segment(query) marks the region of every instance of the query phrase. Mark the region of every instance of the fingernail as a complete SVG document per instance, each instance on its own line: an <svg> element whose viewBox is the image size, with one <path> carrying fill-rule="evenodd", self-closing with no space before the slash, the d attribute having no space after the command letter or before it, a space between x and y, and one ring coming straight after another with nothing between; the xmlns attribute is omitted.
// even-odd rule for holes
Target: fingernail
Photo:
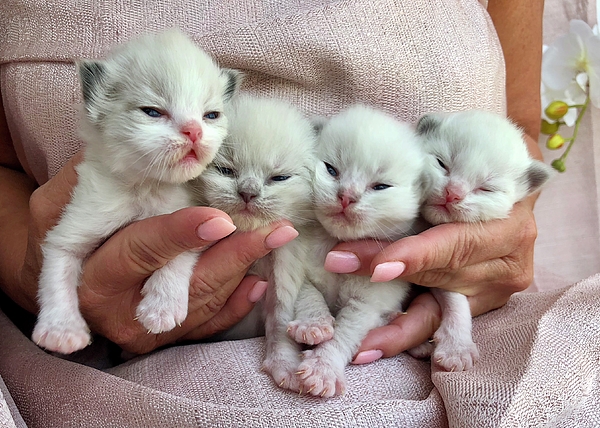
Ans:
<svg viewBox="0 0 600 428"><path fill-rule="evenodd" d="M380 264L376 266L373 273L371 277L371 282L386 282L396 278L401 275L404 271L406 267L405 262L386 262Z"/></svg>
<svg viewBox="0 0 600 428"><path fill-rule="evenodd" d="M215 241L223 238L229 235L236 230L236 226L222 217L216 217L206 221L199 226L196 231L198 237L206 241Z"/></svg>
<svg viewBox="0 0 600 428"><path fill-rule="evenodd" d="M354 253L343 251L331 251L327 254L324 265L325 270L334 273L349 273L357 271L361 266L360 260Z"/></svg>
<svg viewBox="0 0 600 428"><path fill-rule="evenodd" d="M248 294L248 299L250 302L255 303L260 300L265 293L268 285L268 281L257 281L254 285L253 287Z"/></svg>
<svg viewBox="0 0 600 428"><path fill-rule="evenodd" d="M379 359L383 356L383 352L380 350L370 350L368 351L364 351L359 353L351 363L354 364L365 364L373 362Z"/></svg>
<svg viewBox="0 0 600 428"><path fill-rule="evenodd" d="M271 249L275 249L280 247L286 244L296 238L300 234L293 227L289 226L284 226L274 230L268 235L265 240L265 244L267 248Z"/></svg>

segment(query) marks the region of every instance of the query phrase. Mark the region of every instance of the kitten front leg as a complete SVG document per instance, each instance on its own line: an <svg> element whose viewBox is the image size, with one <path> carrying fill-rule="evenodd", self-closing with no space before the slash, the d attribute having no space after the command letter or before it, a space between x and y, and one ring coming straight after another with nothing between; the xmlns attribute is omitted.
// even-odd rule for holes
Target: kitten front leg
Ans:
<svg viewBox="0 0 600 428"><path fill-rule="evenodd" d="M69 354L87 346L91 340L90 331L79 310L77 289L82 268L83 257L65 249L47 243L42 247L44 259L39 280L38 298L40 310L31 339L39 346L51 351Z"/></svg>
<svg viewBox="0 0 600 428"><path fill-rule="evenodd" d="M197 252L187 251L177 256L155 272L148 278L141 291L143 298L137 308L136 316L139 321L149 332L157 334L171 330L182 323L187 316L188 308L188 299L190 283L194 268L199 256Z"/></svg>
<svg viewBox="0 0 600 428"><path fill-rule="evenodd" d="M312 395L327 398L344 393L346 385L344 370L358 349L362 341L370 330L383 324L389 314L399 309L407 293L409 285L401 281L395 281L387 283L372 284L365 278L347 276L340 292L340 298L343 305L336 317L335 331L332 339L318 345L315 349L304 352L304 358L298 369L304 390Z"/></svg>
<svg viewBox="0 0 600 428"><path fill-rule="evenodd" d="M288 323L287 334L298 343L310 345L316 345L332 338L334 331L334 323L335 319L331 314L323 296L311 283L304 283L298 295L295 306L295 320Z"/></svg>
<svg viewBox="0 0 600 428"><path fill-rule="evenodd" d="M440 326L434 335L435 348L431 359L447 371L461 371L471 369L479 357L478 350L472 339L472 318L467 297L459 293L433 288L432 292L442 309L442 318Z"/></svg>

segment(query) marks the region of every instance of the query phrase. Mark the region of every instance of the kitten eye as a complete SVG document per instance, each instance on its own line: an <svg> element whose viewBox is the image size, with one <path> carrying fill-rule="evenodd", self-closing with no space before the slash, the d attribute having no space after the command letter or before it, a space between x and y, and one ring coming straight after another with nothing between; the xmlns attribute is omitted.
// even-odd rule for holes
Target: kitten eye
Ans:
<svg viewBox="0 0 600 428"><path fill-rule="evenodd" d="M140 107L140 110L144 112L147 115L151 117L156 118L163 116L163 113L162 113L156 109L151 107Z"/></svg>
<svg viewBox="0 0 600 428"><path fill-rule="evenodd" d="M207 113L202 117L205 119L211 120L215 120L219 118L220 117L220 113L216 111L212 111Z"/></svg>
<svg viewBox="0 0 600 428"><path fill-rule="evenodd" d="M437 158L437 161L440 167L441 167L445 170L447 171L448 169L445 164L444 164L440 158Z"/></svg>
<svg viewBox="0 0 600 428"><path fill-rule="evenodd" d="M282 175L279 175L269 178L273 181L279 182L288 180L291 176Z"/></svg>
<svg viewBox="0 0 600 428"><path fill-rule="evenodd" d="M331 176L336 177L338 176L338 172L333 166L326 162L324 162L326 167L327 171Z"/></svg>
<svg viewBox="0 0 600 428"><path fill-rule="evenodd" d="M215 166L215 167L220 174L227 176L232 176L234 175L234 171L232 169L224 167L219 166Z"/></svg>
<svg viewBox="0 0 600 428"><path fill-rule="evenodd" d="M377 191L378 190L383 190L392 187L391 185L383 184L380 183L373 186L372 189Z"/></svg>
<svg viewBox="0 0 600 428"><path fill-rule="evenodd" d="M486 187L480 187L476 189L479 191L484 192L494 192L494 189Z"/></svg>

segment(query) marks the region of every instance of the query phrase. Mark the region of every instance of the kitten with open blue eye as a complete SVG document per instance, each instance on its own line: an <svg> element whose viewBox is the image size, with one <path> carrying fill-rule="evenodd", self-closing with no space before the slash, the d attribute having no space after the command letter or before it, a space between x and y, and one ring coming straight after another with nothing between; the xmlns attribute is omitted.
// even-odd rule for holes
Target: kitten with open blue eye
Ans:
<svg viewBox="0 0 600 428"><path fill-rule="evenodd" d="M78 63L78 70L85 105L80 134L86 145L84 161L77 166L78 182L58 224L48 232L42 246L43 258L38 295L40 310L32 338L40 347L67 354L83 348L90 342L89 329L78 308L77 289L83 262L87 256L115 231L136 220L172 212L192 205L190 193L183 183L198 176L213 158L227 132L227 119L223 113L224 104L239 87L240 74L232 70L220 69L211 58L180 32L173 30L156 35L146 35L118 47L104 60L88 60ZM148 278L142 289L143 297L137 309L137 317L149 332L157 333L170 330L185 320L187 313L189 281L198 256L195 252L186 252L175 258Z"/></svg>
<svg viewBox="0 0 600 428"><path fill-rule="evenodd" d="M316 396L329 397L343 393L345 389L344 369L358 349L361 342L371 329L386 324L391 316L401 310L411 285L401 279L383 283L371 283L368 277L328 273L323 267L326 255L340 241L367 239L393 241L413 233L423 192L422 177L425 156L412 128L384 113L362 105L356 105L324 122L317 141L317 153L319 160L313 181L315 211L319 224L313 231L308 273L311 283L320 291L320 295L301 291L296 306L296 318L290 325L290 335L300 343L317 344L314 348L303 352L303 359L298 368L302 391ZM330 314L335 314L335 322Z"/></svg>
<svg viewBox="0 0 600 428"><path fill-rule="evenodd" d="M514 204L540 189L553 174L552 169L541 162L531 158L524 143L522 131L505 118L492 113L481 111L467 111L445 115L429 114L421 118L417 125L417 130L428 156L426 167L429 187L421 212L425 220L434 225L452 222L479 222L508 217ZM478 356L477 348L472 339L471 328L471 313L466 296L459 293L436 289L431 290L442 308L442 322L434 336L434 347L432 360L446 370L457 371L471 369ZM428 356L432 351L433 344L425 343L410 351L412 355L421 357Z"/></svg>
<svg viewBox="0 0 600 428"><path fill-rule="evenodd" d="M307 235L314 221L311 180L315 164L315 133L311 123L297 108L280 100L241 95L228 105L227 114L230 121L230 132L211 165L193 184L197 193L198 203L219 209L229 214L239 231L250 231L283 219L290 220L300 235L284 246L273 250L269 255L255 263L249 271L269 281L264 301L258 303L250 314L234 327L218 336L219 341L259 336L264 331L266 343L266 355L263 367L280 387L299 391L300 385L296 374L301 348L286 333L287 324L294 318L294 306L299 290L313 288L306 280L306 262L309 245Z"/></svg>

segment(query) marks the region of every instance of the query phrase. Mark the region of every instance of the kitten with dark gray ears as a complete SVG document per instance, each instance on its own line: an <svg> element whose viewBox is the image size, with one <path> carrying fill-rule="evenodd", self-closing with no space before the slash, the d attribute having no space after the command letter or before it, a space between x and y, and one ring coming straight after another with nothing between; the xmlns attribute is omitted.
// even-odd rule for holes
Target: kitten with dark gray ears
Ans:
<svg viewBox="0 0 600 428"><path fill-rule="evenodd" d="M465 222L472 223L508 217L514 204L540 189L553 174L552 169L541 162L531 158L524 142L522 131L505 118L492 113L475 110L444 115L430 114L422 117L417 125L417 131L428 156L426 167L429 188L421 212L426 221L434 225L452 222ZM412 355L420 357L430 356L434 346L432 360L446 370L459 371L471 368L478 357L477 348L472 339L471 328L471 314L466 295L438 289L431 289L442 308L442 320L439 328L434 335L434 344L425 343L409 351Z"/></svg>
<svg viewBox="0 0 600 428"><path fill-rule="evenodd" d="M314 221L311 180L316 160L314 151L315 133L309 120L291 105L279 100L240 95L226 109L230 122L230 132L211 165L194 183L199 204L217 208L229 214L239 231L249 231L283 219L290 220L300 235L284 246L273 250L269 255L255 263L249 272L268 280L269 284L264 301L260 302L247 317L231 329L218 336L218 340L247 338L260 335L263 326L266 339L266 355L263 367L280 387L300 391L299 379L295 373L300 362L300 346L285 333L288 323L293 320L296 298L301 288L310 290L312 286L306 279L306 258L310 249L307 235Z"/></svg>
<svg viewBox="0 0 600 428"><path fill-rule="evenodd" d="M422 175L425 155L412 128L385 113L357 104L322 124L317 143L319 161L313 181L315 212L320 225L313 230L308 273L309 278L320 293L302 290L296 303L296 319L290 324L289 333L298 342L317 345L312 349L306 350L298 370L302 391L316 396L329 397L343 393L345 389L344 369L358 349L361 342L371 329L386 324L391 316L401 310L411 285L401 279L383 283L371 283L368 277L334 274L325 271L323 266L327 253L340 241L367 239L391 241L413 234L423 192Z"/></svg>
<svg viewBox="0 0 600 428"><path fill-rule="evenodd" d="M218 67L212 59L179 31L173 30L155 35L146 35L115 48L105 60L78 62L78 71L83 93L84 109L80 134L86 145L84 161L77 166L78 182L58 224L48 232L42 247L43 259L38 292L40 311L32 338L40 347L67 354L83 348L91 341L89 329L78 308L77 291L83 262L88 255L117 230L136 220L172 212L191 205L191 195L183 183L198 176L212 160L227 133L227 119L223 112L225 103L239 87L240 73ZM170 330L185 320L187 313L189 281L198 256L193 252L186 252L175 258L149 277L142 289L143 298L137 309L137 318L149 332L157 333Z"/></svg>

